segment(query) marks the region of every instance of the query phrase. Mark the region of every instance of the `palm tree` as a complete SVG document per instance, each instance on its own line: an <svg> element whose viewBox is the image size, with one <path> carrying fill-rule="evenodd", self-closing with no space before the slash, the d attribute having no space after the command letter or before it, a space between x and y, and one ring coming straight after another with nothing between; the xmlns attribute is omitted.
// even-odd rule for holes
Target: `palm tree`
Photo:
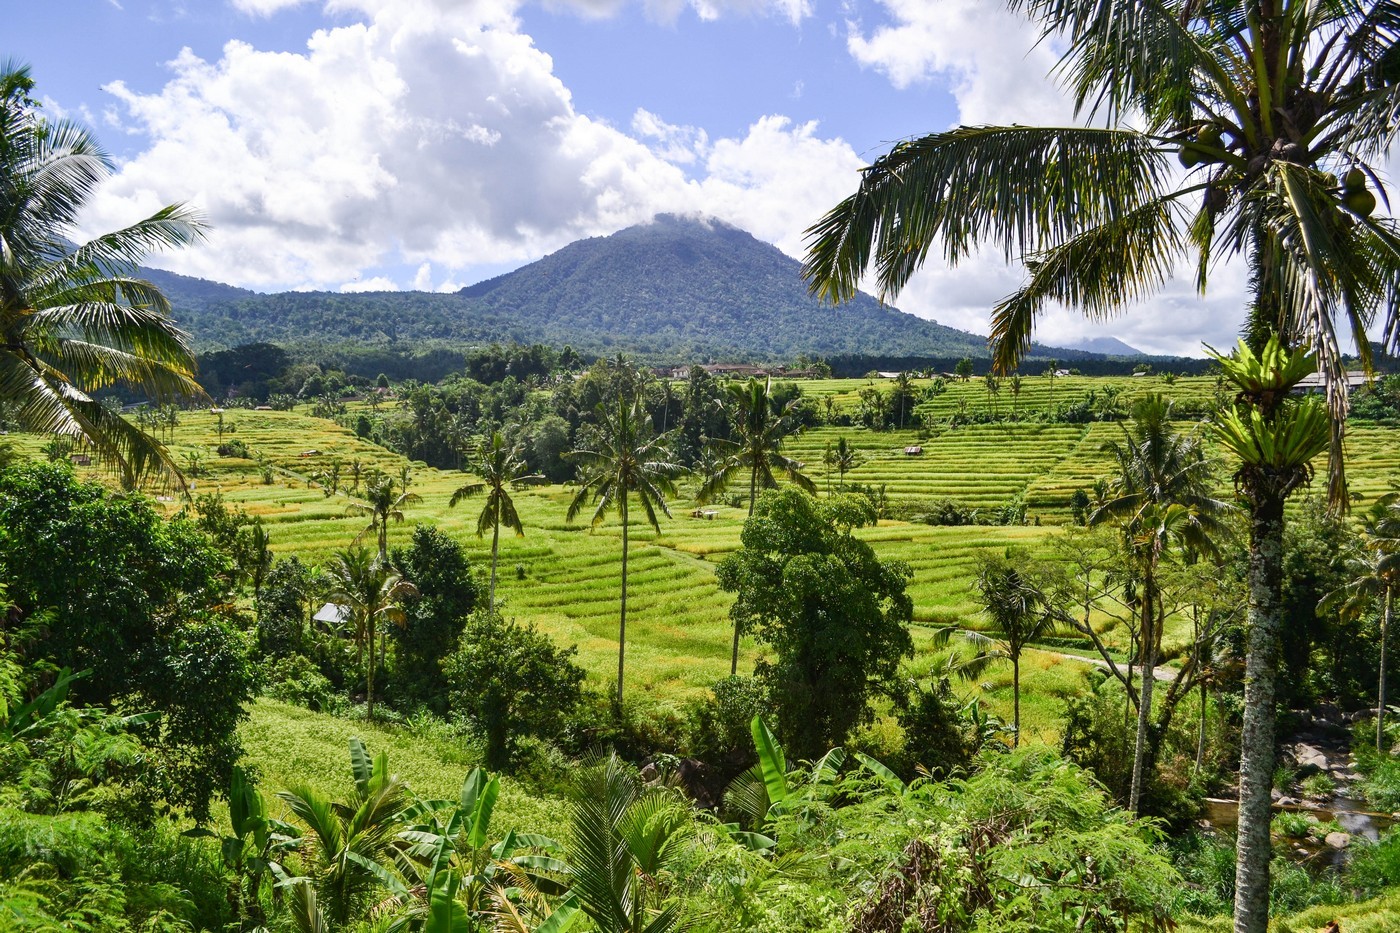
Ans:
<svg viewBox="0 0 1400 933"><path fill-rule="evenodd" d="M786 437L800 432L801 426L795 414L796 398L779 405L771 393L771 380L762 382L752 377L745 382L730 382L725 385L724 406L733 421L737 440L711 439L708 445L722 458L718 468L705 479L698 498L701 503L709 502L722 493L741 471L747 472L749 481L749 513L752 517L758 491L776 487L775 470L781 471L793 482L814 495L817 489L811 479L801 473L802 463L783 456L781 450Z"/></svg>
<svg viewBox="0 0 1400 933"><path fill-rule="evenodd" d="M839 488L844 490L844 476L861 463L861 458L857 449L849 445L846 438L843 436L838 439L837 444L832 453L832 464L838 470L839 478Z"/></svg>
<svg viewBox="0 0 1400 933"><path fill-rule="evenodd" d="M404 506L421 502L421 497L407 491L409 480L408 467L404 466L402 473L402 480L397 495L395 478L377 470L366 480L365 503L351 503L347 508L347 514L369 516L371 521L355 540L369 532L375 532L377 536L377 560L384 565L387 561L387 529L389 521L404 522Z"/></svg>
<svg viewBox="0 0 1400 933"><path fill-rule="evenodd" d="M1386 676L1388 633L1392 619L1393 599L1395 591L1400 588L1400 497L1393 493L1378 501L1363 520L1364 544L1347 561L1350 578L1345 584L1325 597L1319 607L1320 611L1337 611L1345 617L1355 618L1379 601L1381 605L1381 618L1376 733L1376 749L1382 750L1387 687Z"/></svg>
<svg viewBox="0 0 1400 933"><path fill-rule="evenodd" d="M361 740L352 737L350 746L354 791L348 802L333 801L306 784L276 794L307 829L296 837L295 849L300 853L299 875L293 876L284 864L274 863L272 869L282 889L288 890L292 919L301 933L317 933L330 929L347 929L368 905L373 894L386 884L402 897L410 893L392 867L398 859L403 810L412 800L399 777L390 773L385 752L371 759Z"/></svg>
<svg viewBox="0 0 1400 933"><path fill-rule="evenodd" d="M1326 405L1313 396L1291 400L1289 392L1315 365L1304 350L1285 351L1276 337L1270 337L1258 354L1242 341L1232 357L1217 357L1226 376L1239 390L1237 407L1218 413L1212 430L1216 441L1239 461L1234 483L1249 505L1247 638L1237 838L1235 925L1241 933L1265 929L1268 901L1272 773L1274 769L1275 684L1285 615L1282 600L1284 507L1288 497L1312 478L1311 460L1323 453L1334 438Z"/></svg>
<svg viewBox="0 0 1400 933"><path fill-rule="evenodd" d="M622 553L618 677L615 704L616 712L621 712L625 655L628 554L629 550L630 498L634 494L648 522L658 534L657 508L670 518L665 496L676 496L674 480L685 472L682 466L670 461L664 445L665 435L654 435L651 419L639 395L621 390L610 403L599 403L595 410L597 429L592 446L571 451L565 456L579 463L581 484L567 511L567 520L572 521L588 502L596 503L590 527L598 527L610 511L616 510L622 526Z"/></svg>
<svg viewBox="0 0 1400 933"><path fill-rule="evenodd" d="M689 805L672 791L659 788L644 789L615 754L582 773L568 800L573 831L564 852L571 889L583 910L602 933L673 933L689 927L673 882L687 855L688 844L695 838L694 823Z"/></svg>
<svg viewBox="0 0 1400 933"><path fill-rule="evenodd" d="M771 392L771 380L762 382L751 376L745 383L731 382L725 385L725 406L733 421L736 440L711 439L709 445L721 459L717 468L706 477L698 496L701 504L709 502L722 493L741 471L747 471L749 480L749 517L753 515L759 490L778 487L773 471L779 470L803 490L816 495L816 484L800 471L805 464L786 457L781 452L785 438L802 431L795 412L797 398L779 404ZM734 629L731 658L731 676L736 676L740 634L737 620Z"/></svg>
<svg viewBox="0 0 1400 933"><path fill-rule="evenodd" d="M1213 553L1224 530L1223 522L1232 507L1210 495L1213 485L1213 468L1195 435L1175 432L1169 422L1169 404L1160 394L1150 393L1133 404L1131 427L1124 426L1122 441L1104 445L1118 464L1118 475L1110 480L1108 499L1090 515L1089 525L1112 521L1120 530L1139 585L1137 599L1142 677L1129 809L1138 814L1145 777L1155 669L1161 640L1162 609L1158 584L1158 566L1170 548L1177 545L1196 553Z"/></svg>
<svg viewBox="0 0 1400 933"><path fill-rule="evenodd" d="M1033 641L1051 634L1059 628L1058 618L1052 610L1044 593L1018 565L1024 562L1009 549L1005 555L981 556L978 565L976 583L984 609L997 635L991 637L970 631L961 634L982 649L980 655L988 657L1004 657L1011 661L1013 668L1013 746L1019 745L1020 729L1019 686L1019 662L1024 649Z"/></svg>
<svg viewBox="0 0 1400 933"><path fill-rule="evenodd" d="M335 554L329 572L334 587L332 598L347 608L356 637L361 663L365 663L368 719L374 718L374 690L376 666L376 640L380 643L379 665L383 663L384 644L387 640L387 633L382 633L381 623L403 624L406 616L401 606L402 600L417 593L415 587L362 547L354 547Z"/></svg>
<svg viewBox="0 0 1400 933"><path fill-rule="evenodd" d="M994 307L991 325L994 362L1008 372L1028 349L1037 316L1048 303L1068 303L1099 319L1116 313L1158 290L1183 263L1193 260L1201 290L1219 258L1240 257L1250 278L1247 342L1256 355L1275 334L1285 351L1306 347L1316 352L1327 388L1331 457L1329 500L1339 507L1345 500L1342 447L1347 399L1339 329L1353 340L1365 366L1371 365L1368 331L1381 330L1389 350L1400 344L1400 227L1389 217L1373 218L1375 163L1383 163L1395 137L1395 11L1391 2L1291 3L1249 0L1226 4L1178 0L1009 0L1010 6L1040 22L1045 40L1067 49L1060 67L1079 110L1102 126L1047 128L1023 126L963 127L900 143L864 172L857 191L813 226L805 272L814 290L833 300L849 299L870 268L880 297L891 300L936 247L951 266L989 244L1028 266L1025 284ZM1297 483L1253 468L1246 490L1260 546L1252 549L1250 624L1270 631L1279 600L1282 502ZM1259 933L1267 927L1268 829L1243 830L1259 812L1241 821L1235 929ZM1266 777L1271 770L1273 705L1245 706L1260 720L1242 745L1242 769ZM1277 408L1273 397L1257 396L1256 410L1268 420ZM1173 154L1188 171L1171 170Z"/></svg>
<svg viewBox="0 0 1400 933"><path fill-rule="evenodd" d="M537 474L526 474L527 466L520 447L507 448L502 434L495 430L489 439L482 439L477 445L466 467L482 478L482 482L463 485L453 492L448 507L454 507L463 499L487 492L486 502L478 519L476 532L480 539L488 528L492 529L491 570L489 592L489 606L494 609L497 574L499 533L502 524L511 529L519 536L523 536L523 526L509 493L527 486L548 483L547 477Z"/></svg>
<svg viewBox="0 0 1400 933"><path fill-rule="evenodd" d="M74 247L71 239L86 203L112 169L112 161L83 127L67 120L42 118L32 94L34 84L26 67L0 63L0 400L13 406L13 417L28 431L85 440L122 473L123 483L132 489L151 471L162 471L182 483L176 462L157 440L92 398L91 392L124 382L156 402L205 396L194 377L194 358L188 336L169 318L170 304L158 288L134 275L140 261L150 250L190 244L203 234L197 214L173 204L134 224Z"/></svg>
<svg viewBox="0 0 1400 933"><path fill-rule="evenodd" d="M1023 381L1019 373L1013 373L1008 380L1013 402L1013 414L1019 414L1019 396L1023 387Z"/></svg>

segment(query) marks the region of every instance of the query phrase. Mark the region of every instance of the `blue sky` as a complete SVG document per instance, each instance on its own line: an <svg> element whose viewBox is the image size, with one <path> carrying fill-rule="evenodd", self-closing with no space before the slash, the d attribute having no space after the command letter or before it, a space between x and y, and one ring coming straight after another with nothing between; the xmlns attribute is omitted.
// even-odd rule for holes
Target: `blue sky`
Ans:
<svg viewBox="0 0 1400 933"><path fill-rule="evenodd" d="M260 290L398 288L453 289L526 263L583 236L606 234L666 210L716 216L800 256L803 229L854 188L858 169L898 139L963 123L1069 121L1073 113L1047 76L1054 58L1029 25L980 0L328 0L0 0L8 38L0 54L29 63L49 109L86 121L118 161L118 172L97 197L84 234L120 226L168 202L186 201L203 210L211 227L207 243L153 264ZM1039 332L1045 342L1110 333L1149 351L1196 353L1202 337L1224 345L1237 326L1243 288L1227 268L1206 301L1196 297L1185 275L1149 305L1102 326L1060 309L1046 313ZM896 301L903 310L983 333L989 307L1022 278L996 256L981 256L954 269L928 268Z"/></svg>

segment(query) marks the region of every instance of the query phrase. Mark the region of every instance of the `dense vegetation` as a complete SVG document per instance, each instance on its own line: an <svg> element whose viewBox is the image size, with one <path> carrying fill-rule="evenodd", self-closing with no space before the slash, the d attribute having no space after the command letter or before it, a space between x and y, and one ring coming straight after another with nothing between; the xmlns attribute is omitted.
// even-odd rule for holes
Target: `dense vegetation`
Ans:
<svg viewBox="0 0 1400 933"><path fill-rule="evenodd" d="M404 313L387 296L280 298L272 303L308 329L330 314L389 351L316 359L267 343L231 346L207 356L208 409L190 381L191 353L152 286L129 276L144 244L178 241L199 227L174 208L94 244L72 247L65 229L106 164L76 127L40 120L23 70L0 74L0 300L8 334L0 420L22 429L0 453L0 925L19 929L359 931L995 931L1213 928L1234 905L1237 926L1322 907L1352 930L1400 922L1400 829L1341 831L1350 809L1400 807L1400 718L1387 708L1393 592L1400 581L1400 452L1394 379L1363 389L1348 423L1343 405L1292 391L1318 364L1288 329L1262 326L1203 378L1166 373L1097 381L1059 371L978 375L971 348L945 373L901 373L891 380L723 380L696 366L678 381L611 353L587 366L579 351L520 341L521 328L495 321L496 343L456 355L439 307ZM592 331L579 347L601 353L651 306L619 297L609 264L587 243L533 268L553 306L531 339ZM669 218L615 238L640 268L687 264L690 282L762 304L767 284L741 289L733 265L751 243L735 230L707 229L711 244L653 247L656 232L685 241L696 224ZM693 355L764 326L741 315L660 329L665 346ZM398 357L399 328L442 327L415 381L363 367ZM860 339L803 324L817 351L874 349L897 316L865 308ZM262 298L168 277L204 312L256 318ZM507 276L442 301L493 311L525 300ZM1334 458L1327 497L1304 494L1320 456L1349 429L1349 481ZM1024 357L1027 317L999 318L1000 362ZM917 244L875 256L896 282L927 253ZM1210 796L1239 798L1238 822L1206 808ZM121 412L122 395L145 384L146 403ZM955 205L939 224L987 206Z"/></svg>

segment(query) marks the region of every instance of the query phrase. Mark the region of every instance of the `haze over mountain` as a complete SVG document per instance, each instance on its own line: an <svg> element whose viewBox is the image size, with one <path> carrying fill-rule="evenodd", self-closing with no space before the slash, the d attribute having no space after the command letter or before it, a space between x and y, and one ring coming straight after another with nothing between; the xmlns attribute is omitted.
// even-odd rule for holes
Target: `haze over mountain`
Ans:
<svg viewBox="0 0 1400 933"><path fill-rule="evenodd" d="M1143 352L1114 337L1106 336L1104 337L1087 337L1065 342L1064 346L1068 349L1072 349L1110 356L1145 356Z"/></svg>
<svg viewBox="0 0 1400 933"><path fill-rule="evenodd" d="M987 358L986 338L903 313L863 294L839 308L824 304L808 293L797 261L746 232L718 221L661 214L652 222L576 242L519 269L450 294L415 292L334 293L292 292L267 295L152 270L150 275L170 294L179 318L203 350L262 340L288 344L354 342L387 345L430 341L466 345L500 341L570 345L584 353L634 352L658 361L750 360L788 361L800 354ZM1077 351L1037 348L1036 355L1075 359Z"/></svg>

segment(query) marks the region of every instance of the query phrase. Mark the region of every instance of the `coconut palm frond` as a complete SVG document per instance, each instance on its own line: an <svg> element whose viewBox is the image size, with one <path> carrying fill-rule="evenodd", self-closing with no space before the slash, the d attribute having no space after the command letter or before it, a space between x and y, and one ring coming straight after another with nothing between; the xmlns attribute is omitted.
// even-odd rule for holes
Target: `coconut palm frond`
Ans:
<svg viewBox="0 0 1400 933"><path fill-rule="evenodd" d="M855 295L867 267L874 271L878 297L892 299L937 245L944 261L953 266L986 243L1010 258L1037 253L1162 197L1168 178L1165 159L1156 142L1133 130L981 126L960 128L900 143L864 171L859 189L807 230L808 256L802 271L813 292L830 301L844 301Z"/></svg>
<svg viewBox="0 0 1400 933"><path fill-rule="evenodd" d="M999 302L992 310L990 337L996 371L1012 372L1030 347L1036 317L1048 301L1078 306L1094 319L1104 319L1149 296L1171 277L1177 264L1185 255L1177 200L1184 193L1174 191L1026 259L1030 277L1025 285Z"/></svg>

